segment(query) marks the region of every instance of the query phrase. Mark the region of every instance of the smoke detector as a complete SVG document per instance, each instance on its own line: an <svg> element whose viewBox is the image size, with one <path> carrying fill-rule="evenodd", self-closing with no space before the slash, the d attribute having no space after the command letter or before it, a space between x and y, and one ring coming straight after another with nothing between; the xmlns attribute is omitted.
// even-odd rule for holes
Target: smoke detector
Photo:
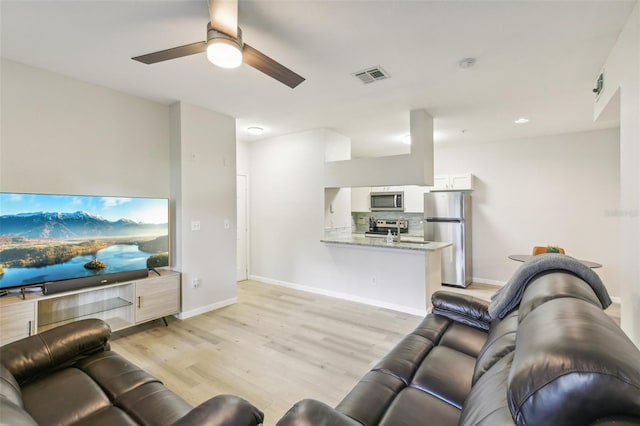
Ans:
<svg viewBox="0 0 640 426"><path fill-rule="evenodd" d="M389 74L384 71L380 66L376 66L357 72L351 74L356 77L365 84L373 83L373 82L382 80L390 78Z"/></svg>

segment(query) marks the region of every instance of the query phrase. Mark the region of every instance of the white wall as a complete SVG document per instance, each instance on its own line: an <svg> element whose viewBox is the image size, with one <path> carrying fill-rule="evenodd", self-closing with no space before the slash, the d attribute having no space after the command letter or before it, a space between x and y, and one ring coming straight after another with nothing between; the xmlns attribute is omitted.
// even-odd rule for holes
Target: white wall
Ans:
<svg viewBox="0 0 640 426"><path fill-rule="evenodd" d="M172 122L179 126L179 131L173 131L171 143L174 151L179 151L180 165L174 163L174 178L180 182L172 186L172 195L181 219L176 224L176 239L180 258L175 267L182 272L182 318L188 317L236 302L236 160L235 119L201 108L178 102L171 107ZM192 222L199 222L200 230L192 230ZM193 279L199 279L200 287L192 288Z"/></svg>
<svg viewBox="0 0 640 426"><path fill-rule="evenodd" d="M292 286L302 289L403 310L419 314L425 311L425 254L366 248L357 249L322 243L324 220L324 163L326 143L331 140L331 132L316 130L265 140L250 145L251 181L251 278ZM375 275L376 283L370 282Z"/></svg>
<svg viewBox="0 0 640 426"><path fill-rule="evenodd" d="M620 122L620 200L617 212L621 226L621 295L622 299L621 312L621 326L639 348L640 346L640 262L640 0L636 5L604 65L605 75L604 89L595 105L595 116L606 115L606 110L612 110L619 114Z"/></svg>
<svg viewBox="0 0 640 426"><path fill-rule="evenodd" d="M616 217L610 217L609 211L616 208L618 196L618 134L616 129L535 139L499 142L475 146L436 147L435 159L436 173L472 172L479 178L474 193L474 274L489 281L502 282L507 280L519 264L506 258L509 253L529 253L533 245L558 243L577 257L597 261L606 265L599 271L613 296L617 295L619 268L619 236ZM250 145L251 179L253 183L251 191L251 274L253 278L418 313L425 305L425 280L424 257L406 251L371 249L344 249L339 246L320 243L324 223L323 182L324 134L319 130L261 141Z"/></svg>
<svg viewBox="0 0 640 426"><path fill-rule="evenodd" d="M0 187L1 191L126 196L168 197L170 173L169 154L169 107L4 59L2 58L1 69Z"/></svg>
<svg viewBox="0 0 640 426"><path fill-rule="evenodd" d="M249 157L250 153L250 143L238 141L236 145L236 170L238 175L249 175L250 169L250 161Z"/></svg>
<svg viewBox="0 0 640 426"><path fill-rule="evenodd" d="M186 316L230 303L235 300L235 199L235 124L232 118L187 105L167 106L3 59L1 65L1 80L2 90L0 124L0 191L160 197L171 198L172 216L176 236L173 240L173 265L183 272L183 308ZM189 229L191 219L201 219L202 232L195 234ZM193 276L202 278L201 288L192 291L190 284ZM230 220L230 229L222 229L225 218Z"/></svg>
<svg viewBox="0 0 640 426"><path fill-rule="evenodd" d="M473 271L475 280L490 282L505 282L519 265L506 257L511 253L530 254L532 247L538 245L559 245L576 258L595 261L605 266L596 270L612 295L620 296L620 246L619 219L615 213L619 197L619 134L617 128L600 131L562 135L548 137L477 144L436 145L435 160L437 174L472 172L475 176L475 189L472 194L473 226Z"/></svg>

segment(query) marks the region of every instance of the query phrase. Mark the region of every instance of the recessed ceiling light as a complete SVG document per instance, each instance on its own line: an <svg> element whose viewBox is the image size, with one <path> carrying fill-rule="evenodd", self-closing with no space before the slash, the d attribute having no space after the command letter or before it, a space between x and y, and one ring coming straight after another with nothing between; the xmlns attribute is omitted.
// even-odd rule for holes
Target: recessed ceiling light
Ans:
<svg viewBox="0 0 640 426"><path fill-rule="evenodd" d="M529 122L530 120L524 117L522 117L515 120L514 123L519 124L524 124Z"/></svg>
<svg viewBox="0 0 640 426"><path fill-rule="evenodd" d="M406 135L405 135L401 138L402 142L403 143L409 145L411 144L411 136L412 135L408 134Z"/></svg>
<svg viewBox="0 0 640 426"><path fill-rule="evenodd" d="M263 133L264 129L260 127L254 126L252 126L247 128L247 133L249 133L251 135L260 135Z"/></svg>

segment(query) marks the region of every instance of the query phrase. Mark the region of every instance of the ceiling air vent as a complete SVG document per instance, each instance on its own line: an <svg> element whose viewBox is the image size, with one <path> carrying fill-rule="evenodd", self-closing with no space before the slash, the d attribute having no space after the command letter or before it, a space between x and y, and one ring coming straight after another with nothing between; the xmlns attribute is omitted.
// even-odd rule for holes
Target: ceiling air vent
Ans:
<svg viewBox="0 0 640 426"><path fill-rule="evenodd" d="M390 78L389 74L387 74L381 67L377 66L353 73L352 75L360 79L363 83L368 84L373 82Z"/></svg>

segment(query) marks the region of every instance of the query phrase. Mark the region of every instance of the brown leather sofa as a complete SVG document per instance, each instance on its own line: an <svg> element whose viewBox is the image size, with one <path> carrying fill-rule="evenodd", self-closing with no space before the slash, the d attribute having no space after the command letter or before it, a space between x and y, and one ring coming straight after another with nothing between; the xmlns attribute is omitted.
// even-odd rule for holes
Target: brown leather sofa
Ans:
<svg viewBox="0 0 640 426"><path fill-rule="evenodd" d="M304 400L298 403L278 422L278 426L343 425L361 426L474 425L498 426L505 425L640 425L640 352L609 316L604 313L601 302L590 285L573 274L562 271L549 271L536 276L528 282L519 305L502 319L489 317L488 302L451 292L438 292L432 298L434 309L412 333L408 335L367 373L335 408L314 400Z"/></svg>
<svg viewBox="0 0 640 426"><path fill-rule="evenodd" d="M225 395L214 397L194 408L164 386L161 382L111 350L109 346L110 327L101 320L91 319L67 324L4 346L0 350L0 424L13 426L28 425L79 425L95 426L134 425L209 425L246 426L262 424L263 413L241 398Z"/></svg>

